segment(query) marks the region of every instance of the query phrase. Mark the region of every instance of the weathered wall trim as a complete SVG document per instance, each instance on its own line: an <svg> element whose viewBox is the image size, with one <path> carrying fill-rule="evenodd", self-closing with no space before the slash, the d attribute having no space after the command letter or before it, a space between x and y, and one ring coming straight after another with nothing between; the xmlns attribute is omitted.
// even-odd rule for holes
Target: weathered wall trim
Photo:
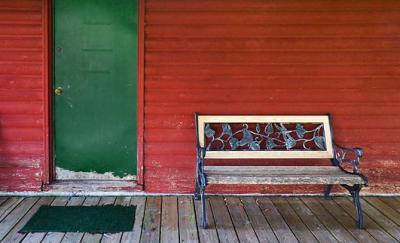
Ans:
<svg viewBox="0 0 400 243"><path fill-rule="evenodd" d="M44 158L42 162L42 183L47 184L53 179L54 175L53 171L54 165L53 166L52 145L52 101L52 64L51 60L52 50L52 34L51 7L51 0L43 0L42 15L42 24L44 29L43 44L43 81L44 119L44 128L43 132L44 142Z"/></svg>
<svg viewBox="0 0 400 243"><path fill-rule="evenodd" d="M145 65L145 16L145 0L138 0L138 63L137 94L137 183L144 186L144 93L145 87L144 89L145 71L144 73Z"/></svg>

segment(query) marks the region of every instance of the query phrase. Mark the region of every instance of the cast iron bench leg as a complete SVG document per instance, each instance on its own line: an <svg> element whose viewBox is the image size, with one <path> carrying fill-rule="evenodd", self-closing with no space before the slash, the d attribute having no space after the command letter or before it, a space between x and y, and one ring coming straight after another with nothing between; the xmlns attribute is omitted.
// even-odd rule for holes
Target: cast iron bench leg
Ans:
<svg viewBox="0 0 400 243"><path fill-rule="evenodd" d="M200 198L200 185L199 180L200 179L196 178L195 186L194 197L195 200L199 200Z"/></svg>
<svg viewBox="0 0 400 243"><path fill-rule="evenodd" d="M202 215L202 228L205 229L207 228L207 224L206 211L206 204L205 191L205 187L201 186L200 188L201 194L201 199Z"/></svg>
<svg viewBox="0 0 400 243"><path fill-rule="evenodd" d="M363 215L360 199L359 192L360 194L361 186L359 185L355 185L354 187L354 191L352 195L353 197L353 201L356 209L357 219L357 226L359 229L363 229L364 228Z"/></svg>
<svg viewBox="0 0 400 243"><path fill-rule="evenodd" d="M324 193L324 197L326 200L330 200L332 199L330 195L333 185L331 184L327 184L329 185L326 185Z"/></svg>
<svg viewBox="0 0 400 243"><path fill-rule="evenodd" d="M362 210L359 193L360 193L362 186L362 185L357 184L352 186L345 185L341 185L344 187L349 191L353 199L353 202L355 206L356 212L356 224L357 228L362 229L364 228L363 212Z"/></svg>

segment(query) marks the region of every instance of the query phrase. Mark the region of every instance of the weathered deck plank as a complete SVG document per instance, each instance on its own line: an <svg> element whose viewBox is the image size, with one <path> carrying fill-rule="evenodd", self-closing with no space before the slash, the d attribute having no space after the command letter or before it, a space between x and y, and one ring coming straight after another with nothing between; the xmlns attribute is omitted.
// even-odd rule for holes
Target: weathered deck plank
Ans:
<svg viewBox="0 0 400 243"><path fill-rule="evenodd" d="M46 233L28 233L25 237L22 242L24 243L28 243L41 242L46 235ZM56 197L51 204L52 206L61 205L66 205L66 204L68 201L68 197Z"/></svg>
<svg viewBox="0 0 400 243"><path fill-rule="evenodd" d="M219 238L220 242L225 242L230 243L239 242L232 222L227 208L223 197L211 197L210 200L211 208L214 216L215 224Z"/></svg>
<svg viewBox="0 0 400 243"><path fill-rule="evenodd" d="M260 209L257 205L254 198L252 197L242 197L241 200L244 206L244 208L251 224L260 242L266 242L277 243L278 241L273 231L265 218L266 217L261 217L259 216L263 214L262 213Z"/></svg>
<svg viewBox="0 0 400 243"><path fill-rule="evenodd" d="M79 243L81 239L82 235L82 233L72 232L67 232L64 236L61 242L64 243ZM72 197L67 204L67 206L79 206L83 205L83 204L86 199L85 197Z"/></svg>
<svg viewBox="0 0 400 243"><path fill-rule="evenodd" d="M13 197L9 197L0 207L0 222L16 207L17 207L22 200L23 200L23 198Z"/></svg>
<svg viewBox="0 0 400 243"><path fill-rule="evenodd" d="M340 208L335 202L331 200L327 200L319 198L318 200L323 207L335 217L335 219L343 225L358 241L368 243L375 243L377 242L367 231L358 229L355 226L355 220L345 211Z"/></svg>
<svg viewBox="0 0 400 243"><path fill-rule="evenodd" d="M379 225L373 220L364 212L364 218L365 228L374 238L380 242L389 242L393 243L398 241L395 239L389 234ZM353 203L351 201L344 197L334 197L333 200L345 211L355 220L355 214L354 216L355 211Z"/></svg>
<svg viewBox="0 0 400 243"><path fill-rule="evenodd" d="M177 197L163 197L162 202L162 208L161 231L161 243L168 243L179 242L179 231L178 226L179 228L178 217L178 208Z"/></svg>
<svg viewBox="0 0 400 243"><path fill-rule="evenodd" d="M120 242L122 236L122 232L118 232L120 233L107 234L103 234L103 236L101 240L102 243L115 243ZM129 206L131 198L129 197L117 197L117 198L115 201L114 205L125 206Z"/></svg>
<svg viewBox="0 0 400 243"><path fill-rule="evenodd" d="M394 209L386 204L378 198L376 197L365 197L364 200L371 204L373 206L377 209L388 218L400 226L400 213L398 212Z"/></svg>
<svg viewBox="0 0 400 243"><path fill-rule="evenodd" d="M102 236L102 234L84 233L83 233L81 238L82 238L81 242L84 243L96 243L100 241ZM94 206L99 205L99 203L101 199L100 197L87 197L84 202L83 205L86 206Z"/></svg>
<svg viewBox="0 0 400 243"><path fill-rule="evenodd" d="M318 218L325 226L335 237L340 242L357 242L357 241L335 218L320 205L316 198L307 197L303 197L302 200L307 206Z"/></svg>
<svg viewBox="0 0 400 243"><path fill-rule="evenodd" d="M256 199L256 202L259 206L260 207L263 214L271 226L272 229L274 230L275 234L280 242L298 242L297 238L295 236L281 215L273 204L270 198L263 197L259 197L261 198Z"/></svg>
<svg viewBox="0 0 400 243"><path fill-rule="evenodd" d="M145 206L146 204L146 198L144 197L132 197L130 205L135 205L136 207L136 212L133 231L131 232L124 232L121 239L121 242L137 243L140 242L141 235L143 222Z"/></svg>
<svg viewBox="0 0 400 243"><path fill-rule="evenodd" d="M383 201L383 202L391 207L395 210L400 213L400 201L396 200L393 200L393 198L389 198L383 197L379 199Z"/></svg>
<svg viewBox="0 0 400 243"><path fill-rule="evenodd" d="M360 230L355 227L354 218L354 205L349 197L335 197L331 200L325 200L320 197L233 197L209 196L206 202L209 228L205 229L200 228L201 216L200 201L195 201L188 196L169 197L58 197L54 198L48 197L39 198L35 197L19 198L12 197L0 198L0 214L2 218L0 224L1 242L22 242L26 243L47 242L118 242L212 242L353 242L400 242L399 207L399 198L364 197L363 202L365 226L365 230ZM17 232L27 222L40 206L49 204L54 205L137 205L135 224L132 231L114 234L64 233L37 233L21 234Z"/></svg>
<svg viewBox="0 0 400 243"><path fill-rule="evenodd" d="M378 210L374 207L365 201L362 201L363 211L367 214L388 233L399 241L400 241L400 227L397 225L392 221L386 217Z"/></svg>
<svg viewBox="0 0 400 243"><path fill-rule="evenodd" d="M180 242L188 242L192 243L199 242L197 231L196 222L196 218L193 201L192 197L189 197L185 196L187 197L179 197L178 200L179 222L179 234Z"/></svg>
<svg viewBox="0 0 400 243"><path fill-rule="evenodd" d="M314 235L308 230L306 226L287 202L285 198L280 197L278 198L273 198L271 199L273 203L283 217L290 228L300 242L313 242L317 243L318 242Z"/></svg>
<svg viewBox="0 0 400 243"><path fill-rule="evenodd" d="M259 241L247 215L243 208L244 206L238 197L227 197L226 200L226 204L228 209L238 237L240 242L248 242L250 243L255 242L259 242Z"/></svg>
<svg viewBox="0 0 400 243"><path fill-rule="evenodd" d="M22 241L27 234L25 233L19 233L18 231L22 229L22 228L28 221L37 211L42 205L50 205L54 199L54 197L42 197L37 201L21 219L8 233L4 238L3 241L6 242L18 242Z"/></svg>
<svg viewBox="0 0 400 243"><path fill-rule="evenodd" d="M30 209L39 199L38 197L29 197L31 198L26 198L15 208L1 221L0 234L0 240L3 240L5 237L9 232Z"/></svg>
<svg viewBox="0 0 400 243"><path fill-rule="evenodd" d="M208 197L206 200L206 206L207 218L208 228L204 229L201 226L201 201L199 200L195 200L194 203L196 214L197 224L197 228L199 236L200 242L209 243L218 243L219 241L216 229L212 210L211 209L210 203Z"/></svg>
<svg viewBox="0 0 400 243"><path fill-rule="evenodd" d="M307 226L308 228L320 242L337 242L337 240L330 232L318 219L310 209L298 198L289 198L287 199L292 208L294 209L297 214Z"/></svg>
<svg viewBox="0 0 400 243"><path fill-rule="evenodd" d="M0 197L0 206L9 198L7 197Z"/></svg>
<svg viewBox="0 0 400 243"><path fill-rule="evenodd" d="M44 238L42 238L42 242L45 243L52 243L52 242L56 243L61 241L64 235L64 233L56 232L49 232L44 235ZM69 197L57 197L53 202L51 205L54 206L63 206L67 205L67 204L70 199ZM40 237L40 235L39 235L34 238L38 237L39 239ZM43 234L41 233L34 233L37 234Z"/></svg>
<svg viewBox="0 0 400 243"><path fill-rule="evenodd" d="M161 215L161 211L162 199L161 197L148 197L146 201L146 205L144 217L143 222L143 227L142 231L141 242L146 243L159 242L160 238Z"/></svg>

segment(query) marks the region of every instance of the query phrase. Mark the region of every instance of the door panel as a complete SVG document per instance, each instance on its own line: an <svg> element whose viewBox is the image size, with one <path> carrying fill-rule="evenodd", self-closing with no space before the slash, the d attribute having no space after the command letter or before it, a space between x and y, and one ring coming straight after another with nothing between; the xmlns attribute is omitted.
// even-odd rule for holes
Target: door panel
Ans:
<svg viewBox="0 0 400 243"><path fill-rule="evenodd" d="M54 129L55 163L57 167L72 172L91 172L102 173L111 172L115 176L122 177L136 174L136 94L137 60L137 2L133 0L54 0L54 86L59 94L54 96ZM57 179L64 178L61 174L57 174Z"/></svg>

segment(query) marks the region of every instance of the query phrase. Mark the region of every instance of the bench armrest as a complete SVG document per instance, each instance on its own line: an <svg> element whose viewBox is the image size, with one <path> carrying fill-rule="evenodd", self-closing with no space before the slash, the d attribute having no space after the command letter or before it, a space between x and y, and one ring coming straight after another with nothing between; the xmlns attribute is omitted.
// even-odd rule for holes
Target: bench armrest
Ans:
<svg viewBox="0 0 400 243"><path fill-rule="evenodd" d="M344 147L334 143L334 159L335 165L339 166L342 170L348 173L359 175L367 182L367 177L361 174L360 170L359 169L360 160L363 155L363 149L358 147L352 148ZM352 167L352 172L350 172L344 169L342 165L346 163L350 163Z"/></svg>

